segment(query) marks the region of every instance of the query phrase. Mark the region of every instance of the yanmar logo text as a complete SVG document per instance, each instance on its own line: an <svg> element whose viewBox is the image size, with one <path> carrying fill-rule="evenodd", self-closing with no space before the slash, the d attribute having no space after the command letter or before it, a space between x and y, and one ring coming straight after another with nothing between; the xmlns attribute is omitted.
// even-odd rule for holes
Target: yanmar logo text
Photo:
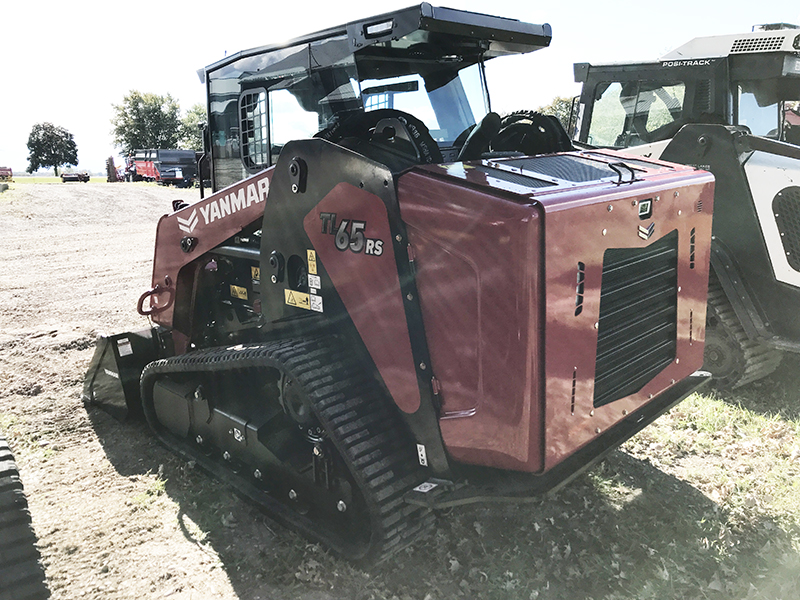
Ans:
<svg viewBox="0 0 800 600"><path fill-rule="evenodd" d="M200 222L199 212L204 224L207 225L217 220L228 216L246 208L255 203L261 203L266 200L269 190L269 179L265 178L234 191L192 210L187 218L177 217L178 226L181 231L187 234L191 234Z"/></svg>

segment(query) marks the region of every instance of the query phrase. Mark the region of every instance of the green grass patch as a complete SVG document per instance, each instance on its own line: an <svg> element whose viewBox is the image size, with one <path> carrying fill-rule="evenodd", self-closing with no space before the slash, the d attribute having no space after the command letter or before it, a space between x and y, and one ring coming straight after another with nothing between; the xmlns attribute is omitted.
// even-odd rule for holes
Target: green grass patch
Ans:
<svg viewBox="0 0 800 600"><path fill-rule="evenodd" d="M27 184L38 183L42 184L57 183L62 183L60 176L59 177L51 176L17 176L15 175L13 183L16 184Z"/></svg>
<svg viewBox="0 0 800 600"><path fill-rule="evenodd" d="M134 496L131 500L132 505L138 509L146 509L161 496L165 494L167 481L159 474L154 475L148 472L147 474L137 477L140 481L145 483L144 489L139 493Z"/></svg>

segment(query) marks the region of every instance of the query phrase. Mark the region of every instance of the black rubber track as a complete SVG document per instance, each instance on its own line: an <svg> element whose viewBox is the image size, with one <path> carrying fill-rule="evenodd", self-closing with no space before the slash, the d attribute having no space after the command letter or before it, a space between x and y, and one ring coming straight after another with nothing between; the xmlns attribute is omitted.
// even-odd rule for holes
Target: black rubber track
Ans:
<svg viewBox="0 0 800 600"><path fill-rule="evenodd" d="M256 502L274 519L327 546L348 559L368 563L378 562L410 544L432 528L434 517L429 509L411 505L402 500L405 494L426 479L426 472L418 465L415 445L397 411L375 381L355 360L352 353L339 349L335 341L315 339L208 349L154 362L147 366L142 375L142 394L146 416L159 438L172 449L193 460ZM232 474L223 462L198 452L197 447L177 438L158 425L152 405L152 390L157 377L170 374L215 373L256 368L276 369L287 374L300 384L311 402L314 413L346 464L366 504L365 526L372 530L369 543L356 543L326 526L292 510L290 505L274 498L247 478Z"/></svg>
<svg viewBox="0 0 800 600"><path fill-rule="evenodd" d="M36 543L36 537L33 531L27 503L16 465L5 437L0 434L0 600L35 600L50 598Z"/></svg>
<svg viewBox="0 0 800 600"><path fill-rule="evenodd" d="M781 352L769 347L762 343L748 338L717 278L712 272L709 282L705 361L704 368L712 373L713 378L712 383L718 389L731 390L760 379L770 374L779 366L782 356Z"/></svg>

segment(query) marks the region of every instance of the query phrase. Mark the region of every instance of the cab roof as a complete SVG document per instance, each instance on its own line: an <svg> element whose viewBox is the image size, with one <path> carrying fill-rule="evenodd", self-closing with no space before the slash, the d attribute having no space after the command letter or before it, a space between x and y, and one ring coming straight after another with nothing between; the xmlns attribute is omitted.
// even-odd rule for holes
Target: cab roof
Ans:
<svg viewBox="0 0 800 600"><path fill-rule="evenodd" d="M377 46L397 48L423 45L435 47L440 55L478 54L484 59L510 54L519 54L531 52L549 46L552 36L550 24L531 24L512 19L447 8L435 7L425 2L416 6L359 20L304 36L283 43L263 46L238 52L197 71L204 82L206 73L223 68L243 58L260 55L295 47L314 44L328 40L346 37L350 53L357 54ZM337 52L330 56L331 65L342 58ZM315 56L316 66L323 67L328 65L318 63L320 56Z"/></svg>

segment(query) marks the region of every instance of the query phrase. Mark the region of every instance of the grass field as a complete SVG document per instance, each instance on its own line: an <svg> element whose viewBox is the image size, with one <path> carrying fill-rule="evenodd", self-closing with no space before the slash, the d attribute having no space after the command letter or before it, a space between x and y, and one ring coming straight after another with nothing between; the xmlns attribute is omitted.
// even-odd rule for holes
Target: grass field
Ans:
<svg viewBox="0 0 800 600"><path fill-rule="evenodd" d="M13 189L15 185L38 184L61 184L63 183L60 176L21 176L15 175L13 181L8 183L10 189ZM105 175L99 175L95 176L92 176L89 183L94 184L100 183L103 184L107 183ZM140 182L135 182L135 185L158 185L154 183ZM78 182L69 182L69 184L78 185ZM124 182L116 182L119 183L126 183Z"/></svg>
<svg viewBox="0 0 800 600"><path fill-rule="evenodd" d="M39 184L62 183L60 175L59 177L51 176L21 176L15 174L11 187L15 184ZM98 177L92 179L92 182L100 182L105 183L105 178Z"/></svg>

